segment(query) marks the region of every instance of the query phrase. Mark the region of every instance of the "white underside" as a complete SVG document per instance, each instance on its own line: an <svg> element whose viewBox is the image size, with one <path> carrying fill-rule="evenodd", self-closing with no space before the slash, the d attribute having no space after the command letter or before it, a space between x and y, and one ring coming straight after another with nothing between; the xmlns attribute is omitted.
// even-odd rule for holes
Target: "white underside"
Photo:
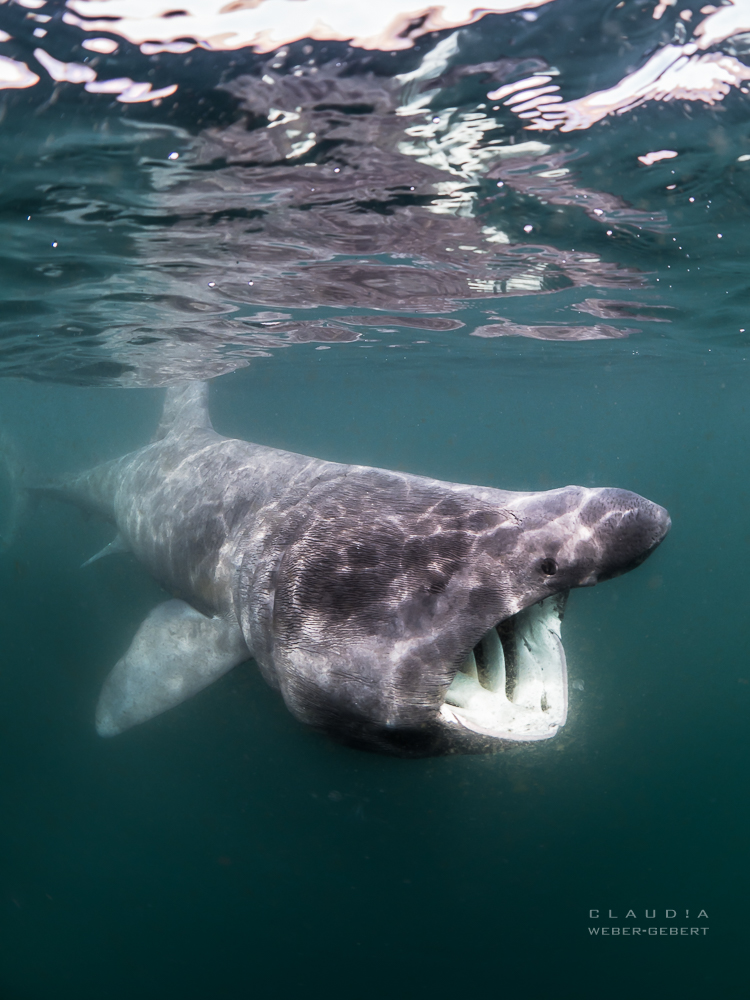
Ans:
<svg viewBox="0 0 750 1000"><path fill-rule="evenodd" d="M518 741L531 741L551 738L565 722L567 714L567 673L565 655L560 635L564 597L555 595L519 613L510 620L502 642L496 628L491 629L465 660L447 691L440 713L445 721L494 738Z"/></svg>

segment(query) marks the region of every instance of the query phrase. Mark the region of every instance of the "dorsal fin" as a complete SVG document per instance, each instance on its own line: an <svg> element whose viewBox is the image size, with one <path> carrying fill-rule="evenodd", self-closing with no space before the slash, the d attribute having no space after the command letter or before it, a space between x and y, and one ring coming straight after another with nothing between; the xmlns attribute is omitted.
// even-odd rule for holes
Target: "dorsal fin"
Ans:
<svg viewBox="0 0 750 1000"><path fill-rule="evenodd" d="M212 429L208 406L208 382L194 381L167 388L161 420L153 441L161 440L171 434L178 435L193 429Z"/></svg>

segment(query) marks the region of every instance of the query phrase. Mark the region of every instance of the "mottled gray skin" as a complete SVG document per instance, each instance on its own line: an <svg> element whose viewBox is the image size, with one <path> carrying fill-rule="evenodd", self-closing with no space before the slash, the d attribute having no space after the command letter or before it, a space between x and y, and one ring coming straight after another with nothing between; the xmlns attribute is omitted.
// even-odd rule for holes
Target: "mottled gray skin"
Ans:
<svg viewBox="0 0 750 1000"><path fill-rule="evenodd" d="M114 522L125 545L165 589L208 617L218 617L240 628L247 651L299 720L362 748L408 755L495 751L508 743L447 724L439 713L447 688L466 655L491 626L546 597L613 577L640 563L660 542L670 526L666 510L626 490L570 487L538 493L518 493L442 482L413 475L323 461L223 437L210 428L206 385L194 383L169 391L163 421L154 443L62 484L56 492Z"/></svg>

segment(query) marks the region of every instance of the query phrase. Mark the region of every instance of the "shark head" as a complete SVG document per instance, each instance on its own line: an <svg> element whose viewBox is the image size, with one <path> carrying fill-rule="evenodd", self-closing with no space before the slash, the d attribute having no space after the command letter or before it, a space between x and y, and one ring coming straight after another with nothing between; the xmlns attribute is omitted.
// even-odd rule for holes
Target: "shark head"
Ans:
<svg viewBox="0 0 750 1000"><path fill-rule="evenodd" d="M550 738L564 725L567 709L567 674L559 628L568 591L616 577L639 565L662 540L671 526L667 510L635 494L621 489L569 487L538 493L516 493L453 485L364 468L314 487L300 502L291 518L285 510L286 532L269 531L275 550L266 554L266 584L253 587L264 599L244 611L243 629L267 678L280 688L288 706L297 718L355 746L405 755L495 751L514 743Z"/></svg>

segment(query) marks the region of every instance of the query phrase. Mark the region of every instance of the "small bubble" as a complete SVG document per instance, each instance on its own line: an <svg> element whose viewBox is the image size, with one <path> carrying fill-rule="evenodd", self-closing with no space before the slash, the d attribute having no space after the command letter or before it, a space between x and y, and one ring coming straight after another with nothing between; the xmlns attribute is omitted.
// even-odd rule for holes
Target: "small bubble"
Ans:
<svg viewBox="0 0 750 1000"><path fill-rule="evenodd" d="M170 160L176 160L178 159L180 154L177 152L171 152L168 156L169 161Z"/></svg>
<svg viewBox="0 0 750 1000"><path fill-rule="evenodd" d="M524 232L529 233L533 231L533 225L529 224L528 224L523 227L524 231Z"/></svg>
<svg viewBox="0 0 750 1000"><path fill-rule="evenodd" d="M209 283L208 281L208 287L212 288L216 286L216 284L214 281L210 281Z"/></svg>
<svg viewBox="0 0 750 1000"><path fill-rule="evenodd" d="M611 230L607 230L606 233L606 235L611 236L613 235L613 231Z"/></svg>
<svg viewBox="0 0 750 1000"><path fill-rule="evenodd" d="M56 248L58 247L58 243L56 242L54 242L50 245L54 248Z"/></svg>

